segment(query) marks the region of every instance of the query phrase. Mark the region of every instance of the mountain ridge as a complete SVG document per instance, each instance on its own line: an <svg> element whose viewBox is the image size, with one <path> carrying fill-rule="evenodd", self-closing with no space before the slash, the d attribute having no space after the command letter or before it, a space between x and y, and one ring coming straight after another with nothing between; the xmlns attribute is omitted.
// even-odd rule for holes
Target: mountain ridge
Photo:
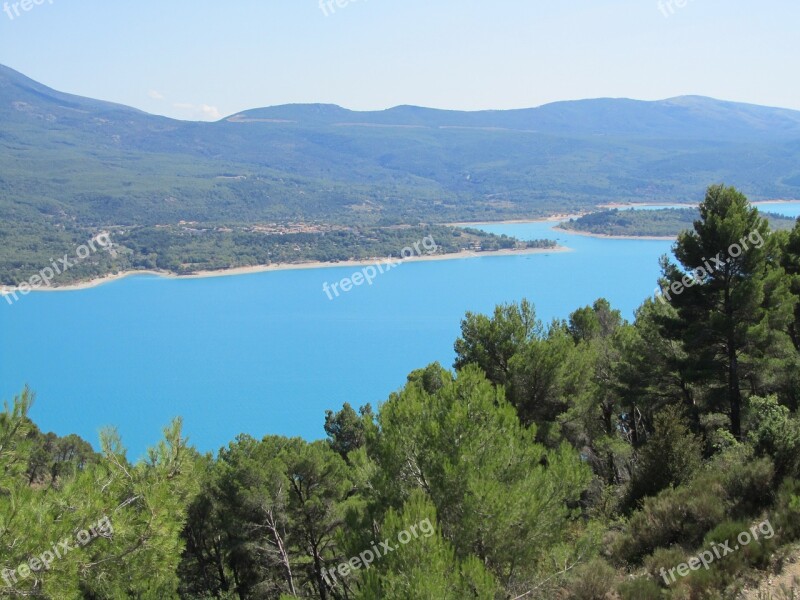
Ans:
<svg viewBox="0 0 800 600"><path fill-rule="evenodd" d="M602 111L596 118L620 117L618 112L635 110L640 117L652 116L654 111L676 109L683 114L675 114L673 118L700 113L703 118L724 108L726 117L735 112L752 124L753 112L760 112L763 118L769 117L774 125L779 121L786 127L783 131L771 130L771 135L784 133L782 137L800 136L800 111L791 109L718 99L699 95L686 95L657 100L605 97L558 101L532 107L509 109L455 110L404 104L378 110L354 110L330 103L292 103L253 108L239 111L215 121L188 121L157 115L123 104L89 98L56 90L38 82L11 68L0 64L0 92L6 93L11 86L28 90L40 97L88 108L100 107L109 112L119 112L165 120L176 125L218 124L226 122L236 122L237 118L269 118L278 120L290 115L286 120L304 124L297 117L299 113L315 124L337 124L337 119L356 118L362 122L399 125L431 125L431 118L441 118L440 127L463 127L519 129L544 133L554 133L559 122L575 115L576 111L589 107Z"/></svg>
<svg viewBox="0 0 800 600"><path fill-rule="evenodd" d="M751 125L750 134L762 132L765 125L774 126L767 134L789 139L800 135L800 111L721 100L700 96L681 96L663 100L647 101L624 98L602 98L553 102L538 107L500 110L463 111L402 105L382 110L366 111L355 111L333 104L288 104L256 108L238 112L222 120L230 121L238 118L288 120L298 124L335 125L343 120L388 125L413 125L431 127L454 127L499 128L550 134L589 135L609 132L614 134L637 133L631 127L630 111L636 111L641 120L652 119L660 110L674 113L648 129L647 133L654 133L668 124L675 127L674 121L690 117L706 119L716 113L715 121L728 120L724 129L716 129L711 137L741 137ZM575 127L568 127L568 119L577 117L577 112L587 108L599 111L593 121L579 120ZM739 115L742 122L738 129L730 130L729 116ZM615 119L614 130L600 120ZM766 123L753 122L758 112ZM699 133L694 133L686 137L700 137ZM721 110L725 111L723 117L718 116ZM709 130L700 132L709 136Z"/></svg>
<svg viewBox="0 0 800 600"><path fill-rule="evenodd" d="M697 201L710 183L722 182L740 188L752 199L800 199L800 112L689 96L657 101L599 99L560 102L529 109L482 111L450 111L403 105L380 111L352 111L332 104L286 105L245 110L215 122L179 121L121 105L58 92L7 67L0 67L0 268L0 275L35 267L46 253L56 254L109 226L138 232L138 251L150 253L140 264L198 263L190 255L161 260L183 237L189 236L206 263L218 261L213 252L233 243L223 232L237 232L252 244L251 228L265 224L320 224L353 229L542 217L554 213L584 212L604 203L641 201L672 202Z"/></svg>

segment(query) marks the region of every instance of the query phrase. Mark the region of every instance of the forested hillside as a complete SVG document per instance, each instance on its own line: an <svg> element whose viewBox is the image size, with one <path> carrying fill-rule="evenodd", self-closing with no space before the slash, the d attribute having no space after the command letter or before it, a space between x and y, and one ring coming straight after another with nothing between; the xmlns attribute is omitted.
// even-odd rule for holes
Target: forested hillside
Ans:
<svg viewBox="0 0 800 600"><path fill-rule="evenodd" d="M404 106L378 112L357 112L330 105L290 105L244 111L215 123L186 122L150 115L134 109L55 91L0 65L0 282L18 279L21 270L40 269L42 256L60 256L102 231L117 227L133 238L165 241L147 246L149 257L130 247L133 268L149 263L195 269L210 265L248 265L246 257L263 256L263 246L279 244L276 255L291 255L293 240L263 240L251 235L256 225L287 233L295 226L364 228L363 241L391 226L525 218L586 210L607 201L685 201L701 194L708 181L725 181L745 188L754 199L800 198L800 112L690 97L654 102L608 99L558 103L525 110L464 112ZM241 254L218 252L232 244L243 247ZM193 251L174 256L173 247L188 247ZM116 268L108 262L98 265L102 274ZM313 253L299 253L297 260L307 260ZM329 242L315 236L311 246ZM348 248L339 246L332 253L342 255Z"/></svg>
<svg viewBox="0 0 800 600"><path fill-rule="evenodd" d="M33 396L26 389L0 417L0 595L13 598L271 599L370 600L558 599L601 600L795 598L798 589L758 594L757 586L791 564L800 544L800 225L777 233L734 187L710 187L692 229L679 236L672 259L664 258L660 293L644 302L630 324L603 298L564 319L542 324L529 300L497 307L492 315L467 314L462 321L453 371L435 363L410 374L406 385L378 407L345 407L325 414L326 441L240 436L215 455L198 456L181 436L179 421L167 429L164 442L141 463L131 465L113 431L104 434L99 455L78 439L44 435L25 417ZM75 547L63 556L46 555L65 539Z"/></svg>
<svg viewBox="0 0 800 600"><path fill-rule="evenodd" d="M692 208L670 208L655 210L628 210L610 209L584 215L561 223L560 227L567 230L613 236L652 236L673 237L690 228L699 215L698 209ZM795 223L794 219L777 214L762 213L774 230L791 230Z"/></svg>
<svg viewBox="0 0 800 600"><path fill-rule="evenodd" d="M204 271L222 270L236 267L314 262L332 262L398 258L403 249L430 237L437 246L425 254L449 254L467 250L489 251L534 248L554 248L557 244L551 240L535 240L523 242L504 235L498 236L478 230L435 225L376 227L300 227L250 226L236 230L225 227L211 229L185 223L175 227L149 228L112 227L107 229L108 246L80 260L75 259L75 249L86 243L87 239L65 234L51 237L62 243L71 266L54 278L54 285L60 286L113 273L141 270L155 270L183 275ZM52 248L46 244L32 243L21 257L12 247L0 247L0 259L7 258L7 271L0 273L0 286L17 284L27 281L53 262Z"/></svg>

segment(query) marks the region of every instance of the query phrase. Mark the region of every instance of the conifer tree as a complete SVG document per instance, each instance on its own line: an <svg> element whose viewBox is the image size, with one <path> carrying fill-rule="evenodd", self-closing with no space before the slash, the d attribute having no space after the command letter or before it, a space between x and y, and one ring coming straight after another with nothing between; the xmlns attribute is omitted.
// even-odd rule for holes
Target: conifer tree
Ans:
<svg viewBox="0 0 800 600"><path fill-rule="evenodd" d="M787 331L793 308L782 270L777 263L779 252L776 238L772 236L768 223L736 188L719 185L710 187L700 208L700 219L694 223L694 230L681 233L673 251L680 265L665 263L663 296L677 311L677 318L670 320L666 333L681 340L687 353L686 365L692 380L713 382L710 392L711 402L729 414L731 434L741 438L742 405L745 394L763 390L772 366L771 362L785 358L788 339Z"/></svg>

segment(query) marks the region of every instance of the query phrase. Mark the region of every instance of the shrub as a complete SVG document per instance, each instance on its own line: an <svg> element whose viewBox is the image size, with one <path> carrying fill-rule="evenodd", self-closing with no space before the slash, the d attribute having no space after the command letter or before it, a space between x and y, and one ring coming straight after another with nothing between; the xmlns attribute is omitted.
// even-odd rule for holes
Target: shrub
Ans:
<svg viewBox="0 0 800 600"><path fill-rule="evenodd" d="M699 544L705 534L726 517L723 482L720 475L708 474L703 479L698 479L695 485L666 490L654 498L647 498L641 510L633 514L629 520L627 530L618 540L612 551L613 555L624 562L637 562L657 549L678 544L686 548L692 548Z"/></svg>
<svg viewBox="0 0 800 600"><path fill-rule="evenodd" d="M748 521L726 521L718 526L707 535L703 545L703 549L712 549L715 544L719 545L726 542L733 551L713 562L712 567L713 572L722 574L725 581L730 581L749 567L763 568L768 567L771 555L775 547L774 538L767 539L759 532L758 539L754 539L751 531L752 523ZM737 537L747 531L751 539L750 544L741 544Z"/></svg>
<svg viewBox="0 0 800 600"><path fill-rule="evenodd" d="M576 568L574 576L565 590L562 590L562 598L572 600L610 600L617 580L617 575L614 569L605 561L598 558Z"/></svg>
<svg viewBox="0 0 800 600"><path fill-rule="evenodd" d="M678 485L688 482L700 466L702 454L702 445L698 437L693 435L681 407L669 406L655 416L654 433L640 451L639 463L634 471L629 493L628 504L632 505L645 496L652 496L672 485Z"/></svg>
<svg viewBox="0 0 800 600"><path fill-rule="evenodd" d="M800 481L790 478L784 481L778 493L777 501L772 513L772 522L776 529L783 544L800 540Z"/></svg>
<svg viewBox="0 0 800 600"><path fill-rule="evenodd" d="M796 476L800 471L800 421L795 417L791 415L789 409L779 404L776 397L772 396L767 398L753 397L748 401L747 413L748 441L753 447L758 455L772 457L775 463L777 480L779 481L786 476Z"/></svg>
<svg viewBox="0 0 800 600"><path fill-rule="evenodd" d="M617 590L622 600L659 600L665 598L659 586L651 580L643 578L629 581L620 584Z"/></svg>
<svg viewBox="0 0 800 600"><path fill-rule="evenodd" d="M666 489L654 497L646 498L640 510L631 515L625 532L620 535L612 548L612 555L624 562L637 562L657 549L679 545L688 552L700 545L704 536L722 522L731 518L750 519L759 515L773 500L771 483L774 478L774 467L769 457L753 458L753 450L746 445L738 444L719 454L688 483L679 487Z"/></svg>
<svg viewBox="0 0 800 600"><path fill-rule="evenodd" d="M645 568L651 577L660 584L667 585L664 581L662 573L666 572L687 560L687 552L679 546L674 546L670 548L659 548L650 556L645 559L644 564Z"/></svg>
<svg viewBox="0 0 800 600"><path fill-rule="evenodd" d="M772 462L768 457L748 461L743 459L740 464L728 465L726 468L718 464L728 476L725 485L726 494L731 506L729 513L735 518L752 517L760 513L771 504L774 499L772 489L775 470Z"/></svg>
<svg viewBox="0 0 800 600"><path fill-rule="evenodd" d="M725 579L720 573L713 570L705 570L701 569L680 580L673 585L672 597L676 600L726 600L735 596L721 593L728 584Z"/></svg>
<svg viewBox="0 0 800 600"><path fill-rule="evenodd" d="M726 450L739 444L736 439L730 432L730 420L729 416L719 413L710 413L700 417L701 428L705 442L705 455L709 457Z"/></svg>
<svg viewBox="0 0 800 600"><path fill-rule="evenodd" d="M682 562L692 568L692 561L706 553L708 569L701 563L695 562L693 570L683 577L676 574L676 580L670 584L671 598L685 600L720 600L737 597L742 586L741 575L752 567L765 569L776 546L773 539L766 539L760 531L757 540L752 535L752 523L748 521L725 521L708 533L701 547L695 549L692 555L673 565L675 567ZM747 544L741 543L738 538L743 532L747 532L751 541ZM655 554L652 558L653 568L658 567ZM732 552L726 552L723 548L725 544ZM676 560L677 556L670 556L668 560Z"/></svg>

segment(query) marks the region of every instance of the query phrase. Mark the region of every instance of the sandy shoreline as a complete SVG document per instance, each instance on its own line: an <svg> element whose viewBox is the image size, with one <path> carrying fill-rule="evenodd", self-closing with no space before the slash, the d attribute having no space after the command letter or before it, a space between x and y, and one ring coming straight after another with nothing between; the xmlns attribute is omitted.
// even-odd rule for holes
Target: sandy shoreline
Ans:
<svg viewBox="0 0 800 600"><path fill-rule="evenodd" d="M699 206L699 203L664 202L641 202L621 203L616 202L598 205L597 206L602 209L612 209L629 208L643 206L672 206L686 208L693 208Z"/></svg>
<svg viewBox="0 0 800 600"><path fill-rule="evenodd" d="M754 201L750 203L756 205L761 204L775 204L796 203L800 203L800 200L792 200L779 199L775 200L768 200Z"/></svg>
<svg viewBox="0 0 800 600"><path fill-rule="evenodd" d="M274 271L316 269L343 267L362 267L385 261L385 257L376 259L355 261L286 263L233 268L210 271L200 271L191 274L181 275L166 271L148 270L127 271L90 280L62 286L41 287L32 291L41 292L76 291L95 287L133 276L152 275L170 279L194 279L243 275ZM481 252L468 251L439 255L414 256L403 261L408 262L451 260L498 256L522 255L572 251L569 247L557 246L551 249L541 248L518 250L505 250ZM473 227L484 225L528 224L533 223L560 222L578 218L591 212L575 213L562 213L534 219L518 219L495 221L480 221L447 223L448 226L463 227ZM678 236L646 236L601 234L567 229L558 229L558 232L607 239L673 241ZM599 209L605 209L644 206L678 205L682 203L664 202L640 202L638 203L610 203L595 206ZM764 200L751 202L754 205L774 203L796 203L800 201L796 200ZM0 297L18 292L20 288L0 288ZM684 204L687 208L699 206L695 204Z"/></svg>
<svg viewBox="0 0 800 600"><path fill-rule="evenodd" d="M447 223L448 226L463 227L474 227L480 225L494 225L517 224L526 224L563 221L581 217L590 213L577 213L573 214L567 213L552 215L548 217L533 219L520 219L493 221L481 221L465 222Z"/></svg>
<svg viewBox="0 0 800 600"><path fill-rule="evenodd" d="M148 270L127 271L90 280L61 286L39 287L32 292L55 292L85 290L133 276L152 275L168 279L196 279L234 276L276 271L355 267L374 265L387 262L387 257L368 260L359 260L334 262L319 262L287 263L242 267L210 271L200 271L191 274L181 275L166 271ZM557 246L553 248L538 248L514 250L503 250L479 252L465 251L449 254L414 256L399 262L421 262L519 255L540 254L571 251L569 247ZM18 292L19 288L0 288L0 296Z"/></svg>

